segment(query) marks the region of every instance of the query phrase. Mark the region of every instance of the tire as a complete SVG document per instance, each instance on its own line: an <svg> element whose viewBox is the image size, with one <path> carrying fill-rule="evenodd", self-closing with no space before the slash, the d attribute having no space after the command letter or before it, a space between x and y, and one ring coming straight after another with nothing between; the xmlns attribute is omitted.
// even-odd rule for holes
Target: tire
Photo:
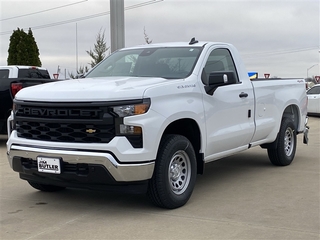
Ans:
<svg viewBox="0 0 320 240"><path fill-rule="evenodd" d="M267 150L268 152L268 156L272 164L276 165L277 166L285 166L290 165L294 158L296 150L297 140L296 134L295 127L292 120L289 118L283 118L281 124L279 132L277 138L274 143L270 145Z"/></svg>
<svg viewBox="0 0 320 240"><path fill-rule="evenodd" d="M186 137L179 135L165 135L161 141L156 161L154 173L149 183L147 194L150 199L155 205L163 208L172 209L183 206L189 199L193 191L196 179L197 171L196 156L192 145Z"/></svg>
<svg viewBox="0 0 320 240"><path fill-rule="evenodd" d="M30 181L27 182L34 188L41 191L48 192L54 192L59 191L65 189L65 187L56 186L52 185L47 185L34 182Z"/></svg>

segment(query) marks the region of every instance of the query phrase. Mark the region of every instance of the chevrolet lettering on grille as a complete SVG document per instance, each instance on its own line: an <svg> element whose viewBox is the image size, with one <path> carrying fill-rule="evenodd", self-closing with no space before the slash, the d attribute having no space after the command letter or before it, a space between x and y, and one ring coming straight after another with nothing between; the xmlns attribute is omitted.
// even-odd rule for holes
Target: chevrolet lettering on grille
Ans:
<svg viewBox="0 0 320 240"><path fill-rule="evenodd" d="M38 108L34 108L27 107L23 108L19 108L18 113L25 115L36 116L47 116L70 117L76 117L80 116L85 117L97 117L99 113L102 110L94 110L74 109L54 109Z"/></svg>

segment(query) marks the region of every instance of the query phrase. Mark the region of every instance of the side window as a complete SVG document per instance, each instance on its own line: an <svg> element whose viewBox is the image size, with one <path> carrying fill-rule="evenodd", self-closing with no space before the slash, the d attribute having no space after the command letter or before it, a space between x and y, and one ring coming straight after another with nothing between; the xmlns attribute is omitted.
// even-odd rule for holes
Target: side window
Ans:
<svg viewBox="0 0 320 240"><path fill-rule="evenodd" d="M314 87L310 89L307 93L308 94L320 94L320 87Z"/></svg>
<svg viewBox="0 0 320 240"><path fill-rule="evenodd" d="M202 81L203 81L205 85L209 78L210 73L220 71L230 72L234 72L235 74L236 80L238 83L238 78L235 66L231 55L228 49L220 48L222 49L216 49L211 52L208 58L203 71Z"/></svg>
<svg viewBox="0 0 320 240"><path fill-rule="evenodd" d="M4 70L0 70L0 78L9 78L9 70L7 69L2 69Z"/></svg>
<svg viewBox="0 0 320 240"><path fill-rule="evenodd" d="M50 79L50 75L48 74L47 70L45 70L34 68L29 68L27 69L19 69L18 74L18 78L39 78Z"/></svg>

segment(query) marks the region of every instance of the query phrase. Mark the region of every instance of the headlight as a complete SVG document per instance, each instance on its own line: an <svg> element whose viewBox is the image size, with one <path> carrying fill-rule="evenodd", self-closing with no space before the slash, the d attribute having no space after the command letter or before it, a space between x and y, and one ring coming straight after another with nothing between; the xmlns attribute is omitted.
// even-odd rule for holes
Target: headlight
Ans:
<svg viewBox="0 0 320 240"><path fill-rule="evenodd" d="M120 117L124 117L137 115L146 113L148 110L150 106L150 101L144 101L143 103L126 105L113 107L113 111Z"/></svg>
<svg viewBox="0 0 320 240"><path fill-rule="evenodd" d="M129 104L117 106L112 107L113 112L118 115L118 119L117 117L115 121L116 129L116 135L121 136L126 136L127 138L131 143L134 147L142 147L142 128L139 126L132 125L128 125L124 124L123 120L125 117L134 116L146 113L149 109L151 104L150 99L143 99L143 101L139 102L135 102L131 101Z"/></svg>

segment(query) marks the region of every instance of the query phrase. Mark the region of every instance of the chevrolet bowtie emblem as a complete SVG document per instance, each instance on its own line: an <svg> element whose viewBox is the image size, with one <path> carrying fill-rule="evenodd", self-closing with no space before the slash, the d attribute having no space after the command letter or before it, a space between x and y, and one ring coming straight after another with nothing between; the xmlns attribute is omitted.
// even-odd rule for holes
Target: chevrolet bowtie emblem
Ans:
<svg viewBox="0 0 320 240"><path fill-rule="evenodd" d="M86 132L90 134L93 133L97 132L96 131L95 129L87 129Z"/></svg>

